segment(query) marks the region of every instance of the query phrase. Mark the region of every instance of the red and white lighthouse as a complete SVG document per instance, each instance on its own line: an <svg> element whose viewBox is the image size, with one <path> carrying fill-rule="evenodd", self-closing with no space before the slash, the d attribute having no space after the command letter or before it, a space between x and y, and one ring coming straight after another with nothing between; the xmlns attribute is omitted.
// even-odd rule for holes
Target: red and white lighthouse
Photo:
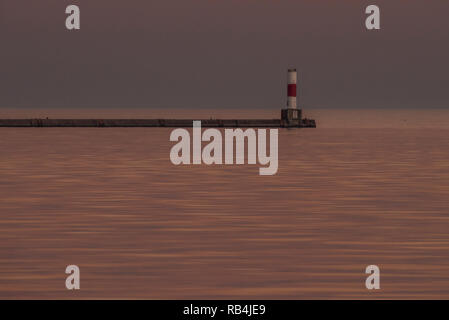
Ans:
<svg viewBox="0 0 449 320"><path fill-rule="evenodd" d="M297 109L297 73L296 69L290 69L288 70L287 79L287 86L288 84L287 91L287 97L288 95L287 102L287 109Z"/></svg>
<svg viewBox="0 0 449 320"><path fill-rule="evenodd" d="M284 126L299 126L301 123L302 114L301 110L297 106L297 69L288 69L287 78L287 106L281 110L281 120Z"/></svg>

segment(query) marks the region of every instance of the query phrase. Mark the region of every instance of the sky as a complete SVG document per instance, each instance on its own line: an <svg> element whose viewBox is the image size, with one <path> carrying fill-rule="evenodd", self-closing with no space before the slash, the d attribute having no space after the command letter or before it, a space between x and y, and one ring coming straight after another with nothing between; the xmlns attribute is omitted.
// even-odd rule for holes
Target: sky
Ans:
<svg viewBox="0 0 449 320"><path fill-rule="evenodd" d="M135 107L158 108L282 108L286 102L286 72L289 67L297 67L299 79L299 103L304 108L449 108L449 1L445 0L315 0L38 0L0 0L0 107L11 108L128 108ZM81 31L68 31L65 27L65 7L72 3L81 8ZM381 12L381 31L367 31L365 27L365 8L370 4L379 5Z"/></svg>

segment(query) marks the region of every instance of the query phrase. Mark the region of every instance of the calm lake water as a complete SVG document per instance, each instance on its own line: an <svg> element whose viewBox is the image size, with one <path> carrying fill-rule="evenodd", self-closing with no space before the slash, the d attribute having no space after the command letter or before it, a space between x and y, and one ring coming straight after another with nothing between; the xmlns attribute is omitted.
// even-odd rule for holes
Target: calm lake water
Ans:
<svg viewBox="0 0 449 320"><path fill-rule="evenodd" d="M430 118L423 119L408 112L400 112L382 123L382 115L348 112L343 116L322 111L313 114L322 125L318 129L279 130L279 170L276 176L258 176L259 165L227 166L173 166L169 160L171 128L0 128L0 298L131 298L164 299L224 298L228 299L379 298L449 298L449 118L447 112L429 112ZM381 267L381 291L369 292L365 289L365 267L372 264ZM72 263L81 268L81 290L74 292L65 290L65 267Z"/></svg>

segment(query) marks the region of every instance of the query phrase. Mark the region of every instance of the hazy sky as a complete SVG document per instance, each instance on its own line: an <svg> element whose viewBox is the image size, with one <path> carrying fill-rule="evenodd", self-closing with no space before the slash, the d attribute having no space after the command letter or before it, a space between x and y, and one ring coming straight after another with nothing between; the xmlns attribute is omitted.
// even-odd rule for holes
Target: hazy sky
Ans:
<svg viewBox="0 0 449 320"><path fill-rule="evenodd" d="M298 68L300 80L300 103L306 108L449 107L449 1L445 0L340 0L70 0L0 0L0 106L5 107L212 107L238 107L281 108L285 103L286 68L293 66ZM381 31L367 31L364 26L365 6L376 3L381 9ZM81 9L81 31L65 30L65 6L76 3Z"/></svg>

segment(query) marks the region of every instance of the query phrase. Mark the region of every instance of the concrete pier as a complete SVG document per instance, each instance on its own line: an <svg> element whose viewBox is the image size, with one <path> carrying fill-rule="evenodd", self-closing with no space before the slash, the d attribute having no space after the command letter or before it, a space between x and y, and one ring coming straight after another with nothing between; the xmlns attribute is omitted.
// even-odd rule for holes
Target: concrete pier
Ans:
<svg viewBox="0 0 449 320"><path fill-rule="evenodd" d="M308 128L316 128L315 120L308 119L304 119L297 121L287 121L287 119L208 119L204 120L199 119L0 119L0 127L192 127L192 121L201 120L202 127L240 127L281 128L285 127Z"/></svg>

